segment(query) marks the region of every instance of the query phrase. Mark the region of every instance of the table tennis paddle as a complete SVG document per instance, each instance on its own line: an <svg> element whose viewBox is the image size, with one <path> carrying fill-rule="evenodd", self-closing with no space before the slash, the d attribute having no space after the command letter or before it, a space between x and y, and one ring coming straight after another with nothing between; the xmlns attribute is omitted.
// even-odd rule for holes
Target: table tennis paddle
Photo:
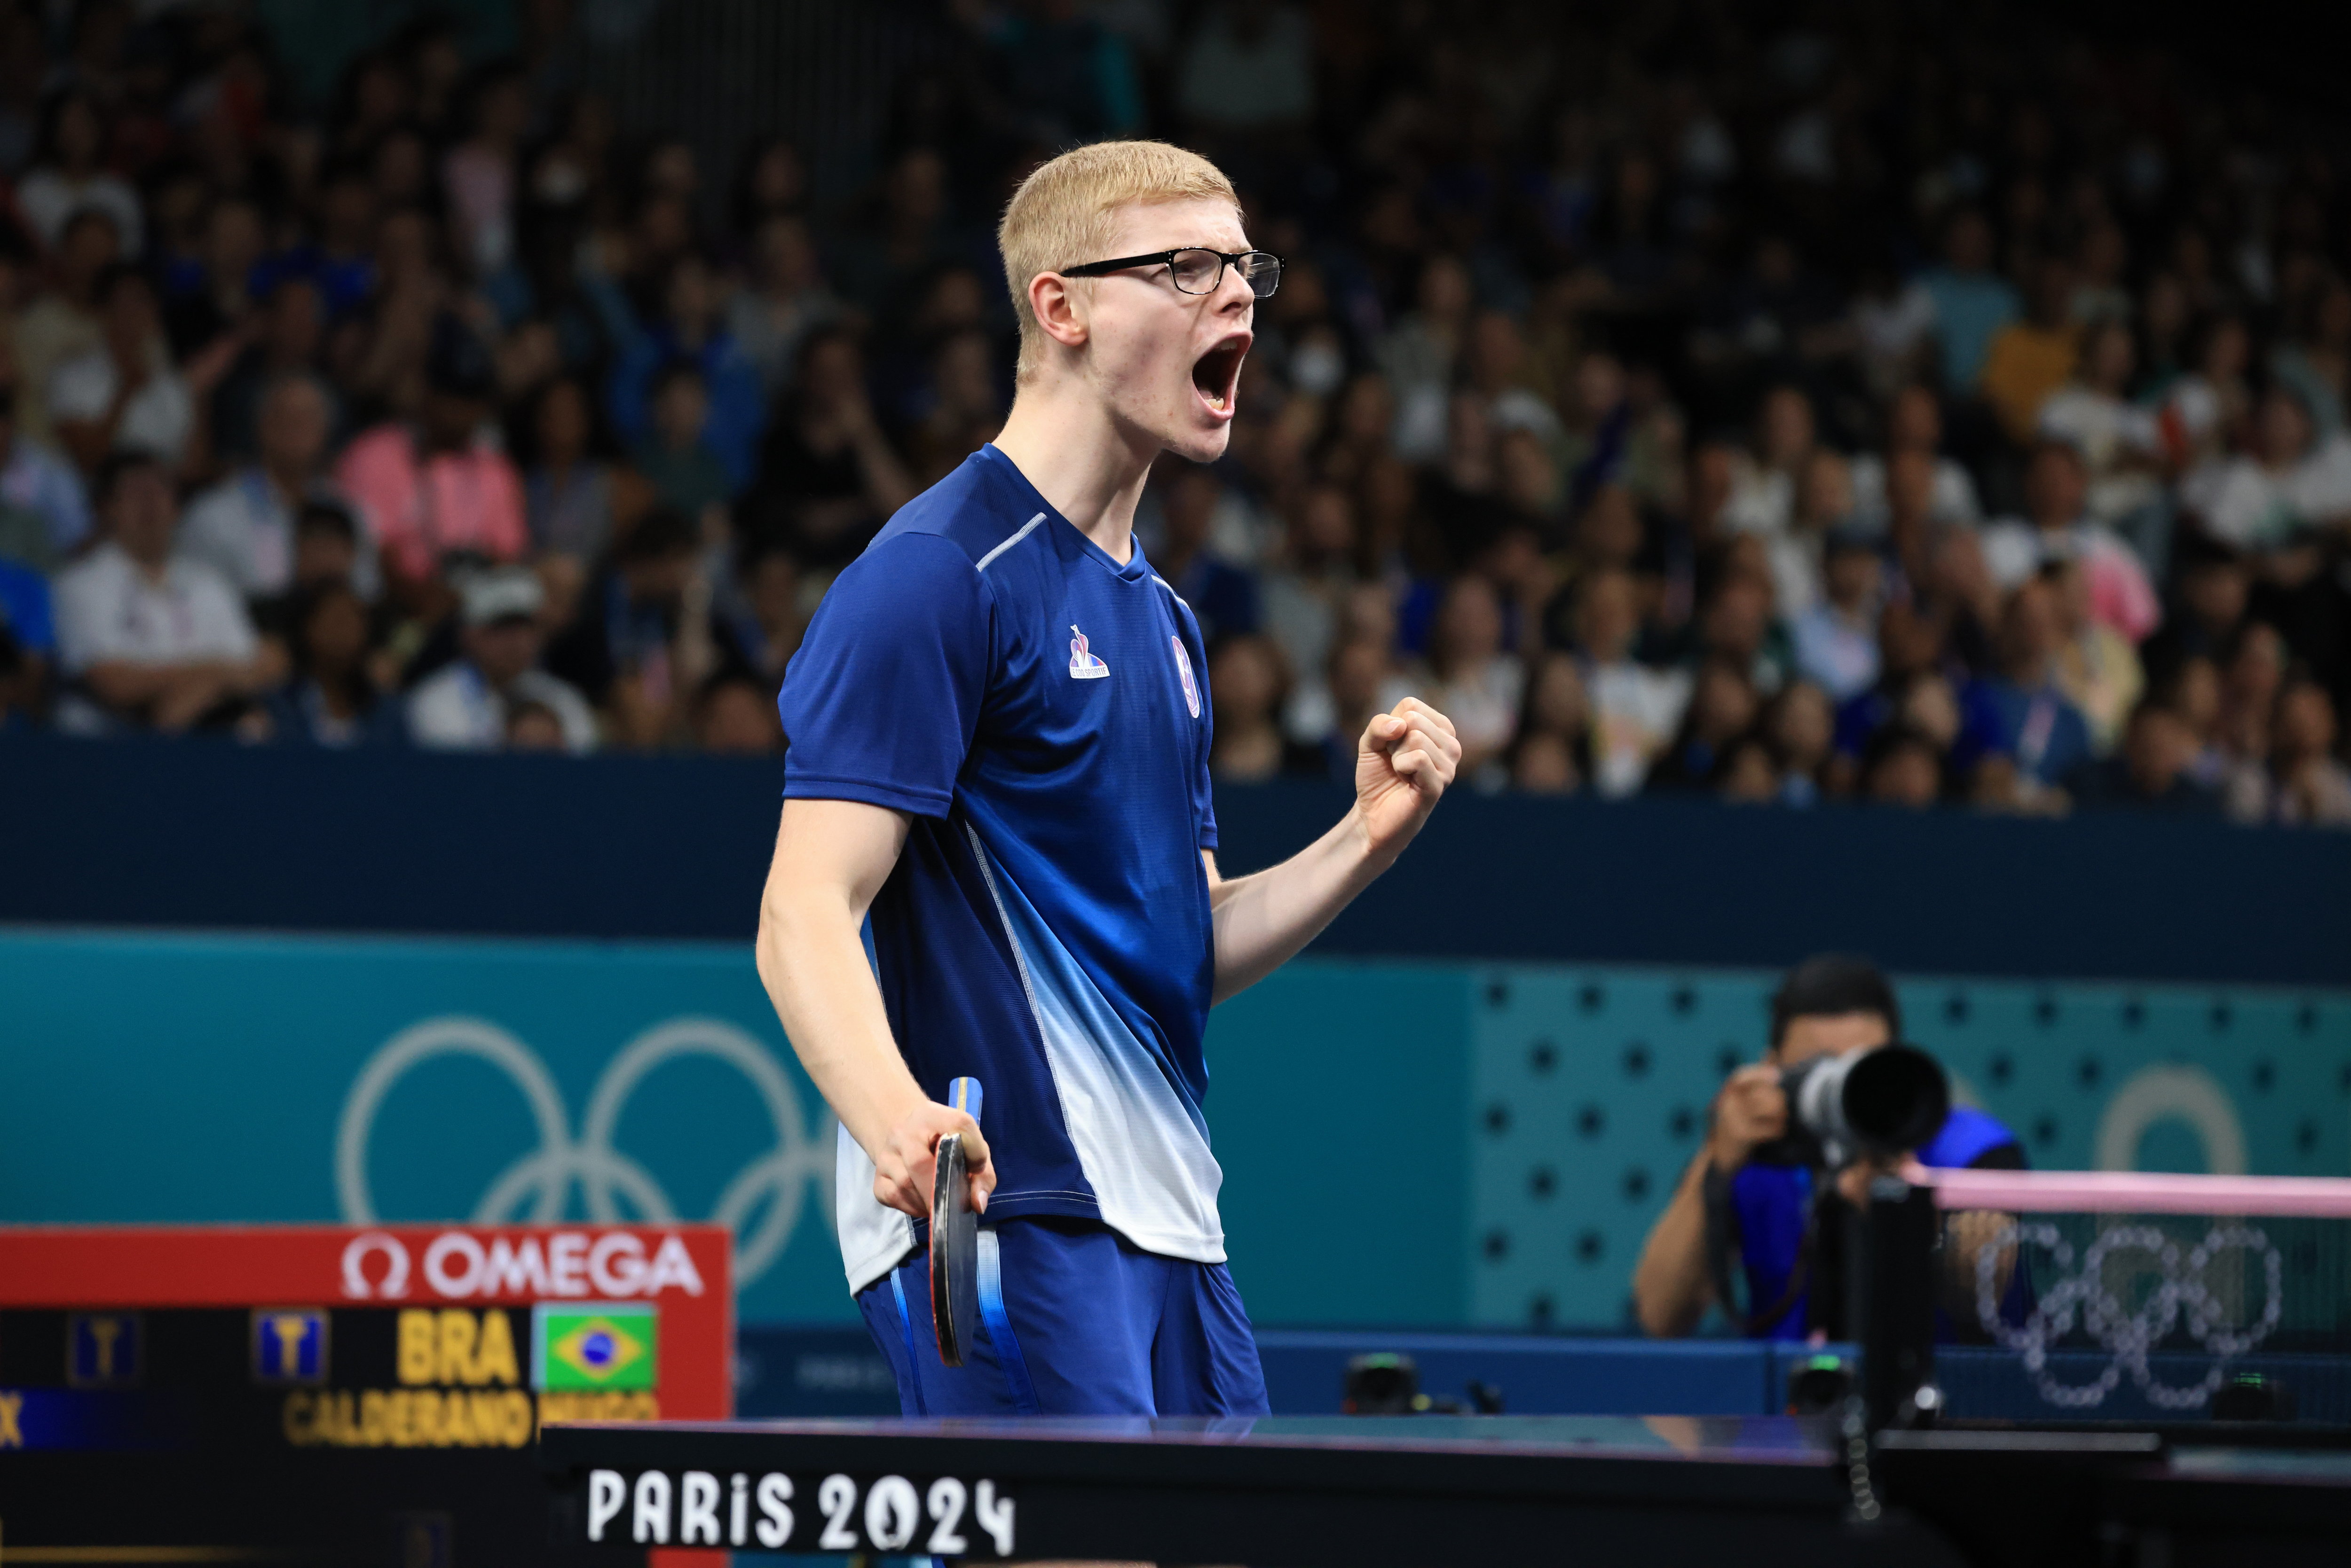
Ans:
<svg viewBox="0 0 2351 1568"><path fill-rule="evenodd" d="M977 1217L970 1206L967 1163L960 1133L943 1135L936 1146L936 1170L930 1220L929 1278L938 1352L943 1366L960 1368L978 1333ZM958 1077L950 1082L947 1103L978 1122L982 1104L982 1086L975 1078Z"/></svg>

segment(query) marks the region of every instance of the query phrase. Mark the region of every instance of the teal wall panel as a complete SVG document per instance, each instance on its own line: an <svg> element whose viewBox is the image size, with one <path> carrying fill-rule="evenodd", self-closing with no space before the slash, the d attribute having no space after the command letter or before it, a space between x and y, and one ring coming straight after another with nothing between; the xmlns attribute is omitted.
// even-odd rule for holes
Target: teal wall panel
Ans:
<svg viewBox="0 0 2351 1568"><path fill-rule="evenodd" d="M1729 1068L1762 1056L1774 973L1493 966L1477 972L1468 1116L1471 1221L1454 1245L1470 1276L1469 1318L1479 1325L1620 1327L1629 1323L1629 1275L1645 1236L1696 1150L1714 1089ZM1927 979L1898 984L1907 1033L1947 1064L1958 1098L1990 1110L2015 1130L2036 1166L2341 1176L2351 1172L2351 995L2256 988Z"/></svg>
<svg viewBox="0 0 2351 1568"><path fill-rule="evenodd" d="M1232 1270L1258 1322L1447 1325L1465 1322L1467 1275L1453 1264L1449 1241L1464 1226L1469 1145L1458 1134L1467 1103L1471 975L1461 966L1389 962L1298 961L1215 1010L1207 1040L1213 1077L1206 1108L1226 1179L1222 1202Z"/></svg>

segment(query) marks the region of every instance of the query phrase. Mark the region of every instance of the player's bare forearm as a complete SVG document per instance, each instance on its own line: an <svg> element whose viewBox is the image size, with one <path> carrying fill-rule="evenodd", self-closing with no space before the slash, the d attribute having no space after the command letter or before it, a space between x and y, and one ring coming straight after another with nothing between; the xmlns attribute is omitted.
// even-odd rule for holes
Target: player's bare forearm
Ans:
<svg viewBox="0 0 2351 1568"><path fill-rule="evenodd" d="M1359 743L1356 803L1334 827L1300 853L1272 868L1228 881L1220 878L1212 855L1203 852L1210 889L1215 957L1213 1000L1221 1001L1261 979L1303 947L1403 852L1453 779L1462 753L1449 719L1416 698L1407 698L1390 713L1374 716Z"/></svg>
<svg viewBox="0 0 2351 1568"><path fill-rule="evenodd" d="M909 829L904 814L852 800L794 800L786 802L762 902L757 948L758 969L793 1049L820 1093L877 1167L876 1192L884 1203L919 1216L926 1211L931 1154L941 1133L964 1130L978 1207L996 1181L985 1145L968 1117L931 1102L910 1072L897 1047L860 935L865 915L898 858Z"/></svg>
<svg viewBox="0 0 2351 1568"><path fill-rule="evenodd" d="M842 801L787 801L762 902L758 950L759 972L796 1053L852 1137L871 1152L909 1105L924 1097L897 1050L859 936L865 915L907 835L904 820L883 809Z"/></svg>
<svg viewBox="0 0 2351 1568"><path fill-rule="evenodd" d="M1312 844L1282 863L1234 880L1220 879L1212 854L1203 853L1209 875L1215 959L1214 1000L1219 1002L1256 983L1303 948L1384 868L1367 855L1353 810Z"/></svg>
<svg viewBox="0 0 2351 1568"><path fill-rule="evenodd" d="M1705 1257L1705 1220L1703 1189L1708 1156L1704 1149L1687 1169L1669 1205L1650 1230L1634 1276L1633 1288L1636 1313L1644 1332L1655 1337L1678 1337L1693 1331L1711 1301L1713 1293Z"/></svg>

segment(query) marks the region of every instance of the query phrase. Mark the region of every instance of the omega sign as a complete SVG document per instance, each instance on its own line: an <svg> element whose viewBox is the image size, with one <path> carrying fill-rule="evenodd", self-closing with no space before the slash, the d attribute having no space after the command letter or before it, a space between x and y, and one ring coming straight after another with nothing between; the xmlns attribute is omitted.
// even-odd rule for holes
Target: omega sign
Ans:
<svg viewBox="0 0 2351 1568"><path fill-rule="evenodd" d="M402 1239L382 1230L363 1232L348 1242L341 1256L341 1293L353 1301L408 1299L418 1278L430 1294L442 1299L497 1298L538 1299L651 1297L669 1288L697 1297L705 1292L705 1284L679 1236L664 1235L648 1255L646 1241L633 1233L559 1230L550 1234L483 1239L464 1230L448 1230L424 1247L418 1270Z"/></svg>

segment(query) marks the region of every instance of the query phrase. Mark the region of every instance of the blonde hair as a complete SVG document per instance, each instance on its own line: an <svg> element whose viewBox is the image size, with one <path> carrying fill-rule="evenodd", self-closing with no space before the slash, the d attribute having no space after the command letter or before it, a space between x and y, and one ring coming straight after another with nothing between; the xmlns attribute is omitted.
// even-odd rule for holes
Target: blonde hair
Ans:
<svg viewBox="0 0 2351 1568"><path fill-rule="evenodd" d="M1238 196L1228 178L1209 161L1187 150L1157 141L1118 141L1080 146L1044 162L1026 177L1009 200L997 235L1020 333L1018 379L1027 382L1040 367L1046 340L1029 301L1029 285L1038 274L1103 259L1118 231L1118 213L1128 206L1217 198L1238 205Z"/></svg>

